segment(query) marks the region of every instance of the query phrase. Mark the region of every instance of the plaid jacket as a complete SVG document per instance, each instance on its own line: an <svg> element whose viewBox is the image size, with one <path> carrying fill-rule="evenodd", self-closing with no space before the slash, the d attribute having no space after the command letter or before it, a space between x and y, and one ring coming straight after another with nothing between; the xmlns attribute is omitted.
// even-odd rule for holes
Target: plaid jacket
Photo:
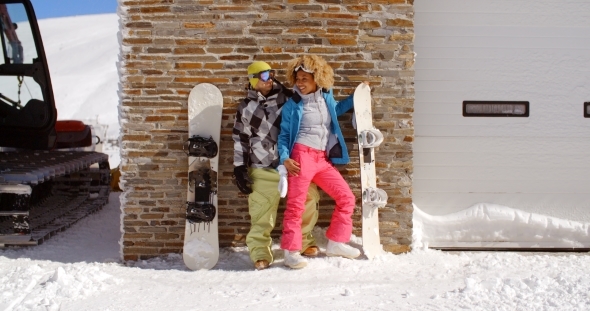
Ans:
<svg viewBox="0 0 590 311"><path fill-rule="evenodd" d="M259 168L277 168L279 160L277 147L278 135L280 130L281 116L281 110L285 103L292 94L289 90L275 83L272 90L266 97L254 90L248 90L248 94L246 98L241 101L237 109L233 130L232 137L234 141L234 166L244 165Z"/></svg>

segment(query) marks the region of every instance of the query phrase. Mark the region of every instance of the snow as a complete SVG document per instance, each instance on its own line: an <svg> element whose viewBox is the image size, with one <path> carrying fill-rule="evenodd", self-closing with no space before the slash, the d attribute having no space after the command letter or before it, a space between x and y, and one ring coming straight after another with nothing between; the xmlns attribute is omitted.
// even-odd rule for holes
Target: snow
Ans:
<svg viewBox="0 0 590 311"><path fill-rule="evenodd" d="M319 310L590 310L590 256L586 253L501 252L446 252L430 249L428 244L453 241L481 242L492 236L520 235L538 237L533 242L561 243L572 246L588 241L588 224L528 213L496 205L482 204L458 213L442 216L430 216L415 208L414 251L400 255L383 253L370 260L363 256L356 260L321 256L309 260L309 266L300 270L289 270L282 265L282 252L274 245L276 262L263 272L254 270L245 247L221 248L219 263L211 270L191 271L186 268L179 253L148 260L125 262L120 260L121 216L119 193L112 193L108 204L100 211L82 220L38 246L0 249L0 310ZM118 135L116 85L118 80L115 67L117 47L112 44L117 30L117 16L113 14L44 20L40 22L46 46L50 51L50 67L61 105L60 116L95 118L100 109L99 121L109 124L109 133ZM323 228L315 228L320 248L325 253L326 241ZM360 238L352 237L351 245L360 248ZM57 38L50 45L47 41L49 37Z"/></svg>
<svg viewBox="0 0 590 311"><path fill-rule="evenodd" d="M496 204L480 203L462 211L442 216L433 216L426 213L414 205L414 235L414 247L432 246L436 245L440 247L449 245L480 246L513 247L528 248L532 247L583 248L590 248L590 224L527 212ZM488 242L490 241L511 241L509 242Z"/></svg>
<svg viewBox="0 0 590 311"><path fill-rule="evenodd" d="M121 262L120 257L120 212L119 193L112 193L108 204L99 212L84 219L38 246L0 250L0 310L275 310L280 309L303 310L590 310L590 256L586 253L450 252L445 252L421 247L407 254L397 255L383 253L369 261L365 257L355 260L324 256L310 259L308 267L300 270L289 270L282 265L282 252L274 245L276 261L269 269L258 271L254 270L245 247L221 248L219 263L211 270L191 271L186 268L179 253L135 262ZM320 248L324 253L326 242L323 229L315 228ZM360 239L353 236L352 245L360 248Z"/></svg>

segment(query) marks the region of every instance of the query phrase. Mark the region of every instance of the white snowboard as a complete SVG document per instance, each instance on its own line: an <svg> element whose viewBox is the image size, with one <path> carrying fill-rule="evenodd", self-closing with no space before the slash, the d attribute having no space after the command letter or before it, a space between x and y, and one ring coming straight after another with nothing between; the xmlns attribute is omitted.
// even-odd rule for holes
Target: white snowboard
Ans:
<svg viewBox="0 0 590 311"><path fill-rule="evenodd" d="M370 187L376 188L376 177L374 148L362 148L361 143L361 131L373 128L370 88L367 84L361 83L356 89L354 93L354 106L357 134L359 146L359 155L362 193L365 193L366 189ZM363 251L370 260L383 251L382 245L380 243L380 239L378 213L378 208L362 202L362 235Z"/></svg>
<svg viewBox="0 0 590 311"><path fill-rule="evenodd" d="M218 207L217 184L217 177L219 157L219 152L213 158L188 156L189 170L189 176L192 172L207 171L210 177L213 191L209 197L209 202L215 206L215 216L211 222L196 222L186 221L183 255L183 259L187 267L192 270L205 269L211 269L217 263L219 255L218 226L218 218L217 213ZM213 139L219 150L221 120L222 116L223 98L219 89L210 83L200 83L191 90L188 100L189 139L195 135ZM195 188L189 179L187 202L195 202Z"/></svg>

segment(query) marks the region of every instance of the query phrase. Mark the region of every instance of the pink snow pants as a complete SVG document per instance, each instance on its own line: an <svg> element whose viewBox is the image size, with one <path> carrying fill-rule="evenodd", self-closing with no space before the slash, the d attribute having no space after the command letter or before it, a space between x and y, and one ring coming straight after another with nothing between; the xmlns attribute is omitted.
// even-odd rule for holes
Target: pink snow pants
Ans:
<svg viewBox="0 0 590 311"><path fill-rule="evenodd" d="M302 217L305 207L305 203L310 183L313 182L334 199L336 204L332 216L330 225L326 233L327 238L336 242L349 242L352 231L352 215L355 205L355 198L350 188L340 173L327 158L325 152L300 144L295 144L291 153L291 158L299 163L301 169L298 176L288 176L288 184L287 203L284 215L281 248L286 250L293 251L301 250L302 244L302 235L301 231Z"/></svg>

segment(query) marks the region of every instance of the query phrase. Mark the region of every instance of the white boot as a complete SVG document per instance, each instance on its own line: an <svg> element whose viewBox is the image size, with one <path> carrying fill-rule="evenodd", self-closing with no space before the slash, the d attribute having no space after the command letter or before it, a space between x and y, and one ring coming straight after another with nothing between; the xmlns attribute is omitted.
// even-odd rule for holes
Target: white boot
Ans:
<svg viewBox="0 0 590 311"><path fill-rule="evenodd" d="M308 263L306 259L302 257L299 251L294 251L284 250L284 265L290 268L295 269L300 269L306 267Z"/></svg>
<svg viewBox="0 0 590 311"><path fill-rule="evenodd" d="M328 240L328 242L326 250L326 255L329 256L339 256L352 259L357 257L361 254L359 250L348 245L344 243L332 241L333 240Z"/></svg>

